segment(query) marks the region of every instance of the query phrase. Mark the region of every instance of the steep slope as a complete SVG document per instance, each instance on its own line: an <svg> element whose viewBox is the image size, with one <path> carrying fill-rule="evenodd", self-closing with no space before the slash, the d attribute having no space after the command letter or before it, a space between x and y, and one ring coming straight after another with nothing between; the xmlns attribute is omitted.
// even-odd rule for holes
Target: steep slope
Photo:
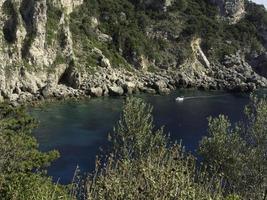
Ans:
<svg viewBox="0 0 267 200"><path fill-rule="evenodd" d="M8 0L1 1L0 10L1 23L0 25L2 32L0 39L0 55L1 60L0 81L0 96L13 100L17 100L21 94L23 99L38 93L40 89L46 86L49 81L57 83L62 73L69 67L69 63L74 59L73 57L71 35L68 25L68 21L69 15L75 7L81 5L83 1L59 0L48 1L44 0L37 1L31 0ZM63 65L59 65L60 59L64 59Z"/></svg>
<svg viewBox="0 0 267 200"><path fill-rule="evenodd" d="M265 9L255 4L242 0L112 0L1 0L0 6L0 100L8 100L21 102L53 97L59 98L85 96L119 95L141 91L153 93L166 93L177 87L194 87L206 89L220 89L249 91L259 87L267 86L265 61L262 61L266 52L267 36L267 13Z"/></svg>

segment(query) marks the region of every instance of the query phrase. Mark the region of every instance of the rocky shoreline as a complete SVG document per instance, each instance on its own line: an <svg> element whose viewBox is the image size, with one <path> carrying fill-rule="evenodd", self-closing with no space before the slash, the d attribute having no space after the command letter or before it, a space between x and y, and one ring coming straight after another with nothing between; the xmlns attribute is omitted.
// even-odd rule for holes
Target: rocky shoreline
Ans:
<svg viewBox="0 0 267 200"><path fill-rule="evenodd" d="M212 68L205 73L205 75L195 74L191 76L180 71L169 71L163 70L155 72L144 72L136 70L128 71L126 69L114 68L99 68L94 74L83 73L79 73L75 76L68 76L72 80L64 80L68 83L60 83L60 77L58 81L51 81L39 88L35 89L30 87L25 91L14 89L10 97L6 99L14 105L41 102L51 99L61 100L73 98L77 99L86 97L117 96L129 95L137 93L145 93L165 95L176 89L183 88L194 88L202 90L223 90L231 92L250 92L260 88L265 88L267 85L267 79L256 74L249 65L241 67L237 65L232 66L217 66ZM70 83L74 83L75 87L67 84ZM34 87L35 83L31 86Z"/></svg>
<svg viewBox="0 0 267 200"><path fill-rule="evenodd" d="M58 64L53 72L37 71L28 71L23 67L17 68L10 74L3 73L4 77L0 72L0 101L9 101L14 105L32 103L52 99L62 100L72 98L77 99L87 97L116 96L129 95L142 92L142 93L159 94L163 95L180 88L193 88L203 90L223 90L231 92L250 92L260 88L267 88L267 80L262 70L261 75L257 73L257 69L247 62L240 52L230 56L226 56L222 63L210 64L203 53L201 57L201 48L195 51L196 56L193 60L189 60L178 68L160 69L155 67L153 71L132 68L118 68L112 67L109 63L109 59L101 64L93 70L89 70L85 68L79 69L77 67L64 64ZM256 63L254 66L261 66ZM266 69L263 65L262 69Z"/></svg>

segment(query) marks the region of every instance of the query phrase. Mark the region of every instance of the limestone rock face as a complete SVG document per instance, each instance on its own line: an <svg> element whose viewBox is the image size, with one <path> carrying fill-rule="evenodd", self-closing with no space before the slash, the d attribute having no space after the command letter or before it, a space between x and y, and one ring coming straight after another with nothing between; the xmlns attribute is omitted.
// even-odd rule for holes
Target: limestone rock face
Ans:
<svg viewBox="0 0 267 200"><path fill-rule="evenodd" d="M236 23L244 16L245 12L245 5L244 0L209 0L214 4L215 4L219 7L221 15L227 19L229 20L229 22L233 24Z"/></svg>
<svg viewBox="0 0 267 200"><path fill-rule="evenodd" d="M201 39L199 38L194 39L191 43L191 47L193 51L196 58L195 59L199 60L202 64L203 65L207 68L211 67L210 66L210 63L208 59L201 48Z"/></svg>
<svg viewBox="0 0 267 200"><path fill-rule="evenodd" d="M51 64L51 60L50 63L47 58L47 54L45 46L46 42L46 34L47 14L47 4L46 0L39 0L41 1L36 1L34 8L33 22L34 26L33 28L35 29L36 35L34 39L34 40L29 48L29 53L30 58L32 58L33 63L39 66L45 65L48 66Z"/></svg>
<svg viewBox="0 0 267 200"><path fill-rule="evenodd" d="M83 0L53 0L54 5L59 6L57 7L65 9L66 14L68 15L73 12L74 8L83 4Z"/></svg>
<svg viewBox="0 0 267 200"><path fill-rule="evenodd" d="M79 87L79 74L75 73L75 70L69 70L71 64L75 59L72 47L72 36L69 27L69 16L75 7L82 4L84 0L1 0L0 3L0 97L1 101L3 98L15 101L18 98L27 98L29 94L38 95L43 87L53 80L53 86L59 83L60 78L67 70L70 80L67 81L74 87ZM62 15L55 30L48 30L48 9L51 5L60 10ZM61 43L54 38L51 38L51 42L48 41L48 34L60 35L63 38ZM64 70L57 62L57 56L60 52L62 61L65 65Z"/></svg>

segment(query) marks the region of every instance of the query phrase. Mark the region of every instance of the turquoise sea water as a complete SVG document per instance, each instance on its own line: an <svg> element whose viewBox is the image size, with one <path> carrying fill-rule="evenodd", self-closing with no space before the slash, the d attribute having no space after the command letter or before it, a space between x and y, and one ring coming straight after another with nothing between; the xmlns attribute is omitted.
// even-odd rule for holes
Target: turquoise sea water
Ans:
<svg viewBox="0 0 267 200"><path fill-rule="evenodd" d="M40 144L40 150L45 151L55 149L59 150L61 157L50 166L47 173L52 176L54 180L63 183L71 183L75 169L78 165L82 172L92 172L94 169L95 156L100 153L99 148L107 149L107 135L111 132L113 127L119 118L122 108L124 98L114 98L108 97L106 98L98 98L76 102L72 101L48 104L45 108L35 108L31 111L32 115L40 121L40 126L34 133ZM241 119L244 107L249 101L249 96L245 94L232 94L221 92L209 92L190 90L181 90L166 96L152 95L140 95L138 96L154 106L153 113L156 127L165 126L165 132L170 134L172 140L182 140L187 150L195 153L200 139L207 134L207 117L222 114L228 115L231 121L235 122ZM177 96L191 97L180 103L175 102Z"/></svg>

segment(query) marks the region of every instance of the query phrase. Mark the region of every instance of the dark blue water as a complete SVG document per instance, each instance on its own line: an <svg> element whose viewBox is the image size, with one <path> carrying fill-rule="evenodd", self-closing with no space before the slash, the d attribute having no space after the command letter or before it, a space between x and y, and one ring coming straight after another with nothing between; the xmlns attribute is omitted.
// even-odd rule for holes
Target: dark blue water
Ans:
<svg viewBox="0 0 267 200"><path fill-rule="evenodd" d="M60 152L61 156L48 170L48 174L56 181L63 183L68 183L72 181L73 175L77 164L82 172L93 172L95 157L100 152L99 147L106 148L107 144L107 136L112 130L120 115L124 98L97 98L91 100L75 102L71 101L62 103L58 103L48 104L44 109L36 108L31 112L40 122L39 128L35 131L35 135L39 141L41 150L46 151L56 149ZM244 107L249 101L248 95L223 93L219 92L205 92L190 90L185 91L178 91L168 96L148 95L140 95L146 102L151 103L154 107L153 115L157 127L164 125L166 133L170 133L172 140L182 140L187 150L194 153L197 148L200 139L207 134L207 117L222 114L228 115L231 121L235 122L241 119ZM185 100L182 104L175 102L175 97L183 95L197 98Z"/></svg>

